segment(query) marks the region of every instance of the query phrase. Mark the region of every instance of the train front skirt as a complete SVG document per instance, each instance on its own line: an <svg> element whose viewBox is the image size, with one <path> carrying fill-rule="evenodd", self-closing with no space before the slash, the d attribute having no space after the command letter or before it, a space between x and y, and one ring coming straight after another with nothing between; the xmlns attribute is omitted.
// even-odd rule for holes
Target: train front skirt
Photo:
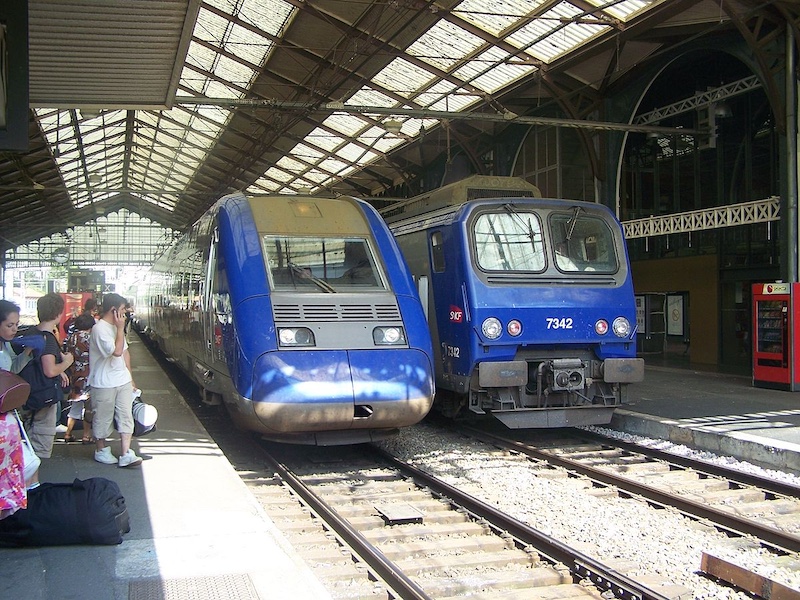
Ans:
<svg viewBox="0 0 800 600"><path fill-rule="evenodd" d="M334 350L278 351L265 354L259 360L253 372L260 374L254 384L251 400L254 411L264 425L265 433L284 434L362 429L391 429L411 425L423 419L432 405L433 387L428 358L423 352L412 349L391 350Z"/></svg>

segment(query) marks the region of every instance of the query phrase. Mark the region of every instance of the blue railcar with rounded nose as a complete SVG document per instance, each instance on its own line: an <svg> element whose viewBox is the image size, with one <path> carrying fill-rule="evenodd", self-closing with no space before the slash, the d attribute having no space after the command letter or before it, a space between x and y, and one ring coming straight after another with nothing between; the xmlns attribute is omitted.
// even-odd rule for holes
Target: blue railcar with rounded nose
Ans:
<svg viewBox="0 0 800 600"><path fill-rule="evenodd" d="M368 203L351 197L327 198L291 196L246 197L238 193L221 199L154 267L148 291L147 331L196 379L208 401L222 401L237 425L277 441L322 445L356 443L379 439L421 420L431 408L434 392L431 340L417 292L401 253L382 219Z"/></svg>

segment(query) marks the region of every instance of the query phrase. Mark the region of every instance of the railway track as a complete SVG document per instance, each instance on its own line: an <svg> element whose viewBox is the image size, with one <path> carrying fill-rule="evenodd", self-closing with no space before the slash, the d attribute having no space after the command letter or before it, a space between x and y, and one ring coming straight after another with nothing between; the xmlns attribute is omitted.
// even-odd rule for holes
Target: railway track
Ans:
<svg viewBox="0 0 800 600"><path fill-rule="evenodd" d="M675 508L681 512L732 533L751 537L781 553L796 553L800 551L800 488L705 462L675 455L586 432L544 444L515 440L508 436L470 427L460 427L462 434L502 449L523 454L531 459L583 476L600 485L609 486L623 493L642 498L658 506Z"/></svg>
<svg viewBox="0 0 800 600"><path fill-rule="evenodd" d="M627 566L603 564L469 496L438 479L380 451L363 446L356 449L325 449L323 459L318 449L278 449L277 454L267 459L276 473L276 479L253 491L277 526L283 530L302 555L308 549L307 561L323 567L316 572L336 597L363 597L372 577L383 579L392 598L587 598L661 599L669 597L620 573ZM286 510L286 488L273 484L279 480L299 499L293 510ZM316 531L311 531L310 513L317 517ZM370 595L385 595L382 589L371 587ZM329 561L335 556L336 566Z"/></svg>

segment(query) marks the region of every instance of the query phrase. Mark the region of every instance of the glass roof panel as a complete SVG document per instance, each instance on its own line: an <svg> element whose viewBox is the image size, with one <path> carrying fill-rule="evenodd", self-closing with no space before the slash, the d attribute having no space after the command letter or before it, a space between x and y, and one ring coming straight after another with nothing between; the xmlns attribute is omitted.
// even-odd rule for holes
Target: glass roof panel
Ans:
<svg viewBox="0 0 800 600"><path fill-rule="evenodd" d="M221 43L225 38L231 24L229 20L221 16L216 13L206 9L201 4L201 8L198 13L197 20L193 32L193 37L207 42L216 43ZM230 5L226 6L217 6L224 11L230 10Z"/></svg>
<svg viewBox="0 0 800 600"><path fill-rule="evenodd" d="M202 122L210 121L217 124L218 126L223 124L227 119L229 115L229 111L220 107L210 106L198 106L195 113L204 120ZM208 124L209 130L211 130L211 126Z"/></svg>
<svg viewBox="0 0 800 600"><path fill-rule="evenodd" d="M398 146L406 142L406 139L393 135L385 135L374 142L373 147L377 152L385 153ZM410 133L407 135L415 135L419 133L418 129L414 133Z"/></svg>
<svg viewBox="0 0 800 600"><path fill-rule="evenodd" d="M325 129L317 127L308 134L305 138L306 142L325 151L331 152L338 146L344 142L343 138L335 135Z"/></svg>
<svg viewBox="0 0 800 600"><path fill-rule="evenodd" d="M230 0L207 0L208 4L226 12L230 12L239 19L254 26L270 35L277 36L281 33L288 20L293 13L294 7L284 0L276 0L240 1L234 2ZM260 40L254 43L264 44L262 36L257 36Z"/></svg>
<svg viewBox="0 0 800 600"><path fill-rule="evenodd" d="M305 144L300 143L292 150L292 154L308 162L313 162L324 157L325 154Z"/></svg>
<svg viewBox="0 0 800 600"><path fill-rule="evenodd" d="M466 92L458 92L453 84L445 81L439 81L428 89L425 93L420 95L416 100L426 107L435 110L452 112L461 110L473 103L480 100L480 97Z"/></svg>
<svg viewBox="0 0 800 600"><path fill-rule="evenodd" d="M349 136L353 136L370 125L364 119L358 116L349 114L333 114L323 121L323 125Z"/></svg>
<svg viewBox="0 0 800 600"><path fill-rule="evenodd" d="M237 87L244 88L248 87L255 73L254 69L249 68L242 63L221 55L216 63L214 70L215 75L221 79L228 81L233 89ZM240 94L245 93L240 91Z"/></svg>
<svg viewBox="0 0 800 600"><path fill-rule="evenodd" d="M363 87L347 100L347 104L352 105L378 106L381 107L393 107L397 105L397 101L394 99L381 92L368 87Z"/></svg>
<svg viewBox="0 0 800 600"><path fill-rule="evenodd" d="M271 167L265 174L266 177L285 183L291 181L293 178L293 176L280 169L275 167Z"/></svg>
<svg viewBox="0 0 800 600"><path fill-rule="evenodd" d="M322 161L319 166L323 169L329 172L337 175L346 169L349 165L345 162L336 158L331 157Z"/></svg>
<svg viewBox="0 0 800 600"><path fill-rule="evenodd" d="M265 52L269 52L271 43L268 39L238 25L234 23L224 49L239 58L257 67L260 65L264 58Z"/></svg>
<svg viewBox="0 0 800 600"><path fill-rule="evenodd" d="M359 144L350 143L337 150L337 156L351 162L363 165L377 158L379 156L375 153L370 151Z"/></svg>
<svg viewBox="0 0 800 600"><path fill-rule="evenodd" d="M520 78L531 74L537 68L531 65L514 64L513 59L507 52L497 47L492 47L454 72L456 76L489 93L494 93Z"/></svg>
<svg viewBox="0 0 800 600"><path fill-rule="evenodd" d="M240 91L219 81L209 79L205 87L205 94L210 97L215 98L238 98L242 95Z"/></svg>
<svg viewBox="0 0 800 600"><path fill-rule="evenodd" d="M435 78L432 73L402 58L396 58L377 74L372 79L373 82L386 89L405 97L409 97L417 90L429 82L433 81Z"/></svg>
<svg viewBox="0 0 800 600"><path fill-rule="evenodd" d="M584 41L607 30L609 26L571 22L583 16L584 12L575 6L567 2L561 2L546 12L540 17L535 18L507 36L506 40L542 60L548 62L579 46Z"/></svg>
<svg viewBox="0 0 800 600"><path fill-rule="evenodd" d="M193 40L190 44L186 62L197 67L199 69L208 72L212 71L217 54L211 49L201 45Z"/></svg>
<svg viewBox="0 0 800 600"><path fill-rule="evenodd" d="M486 31L496 37L501 37L501 33L516 23L523 17L534 12L539 6L551 0L464 0L452 10L453 14L464 19Z"/></svg>
<svg viewBox="0 0 800 600"><path fill-rule="evenodd" d="M647 8L654 3L653 0L625 0L618 2L610 2L607 0L587 0L592 4L597 6L610 15L615 18L625 21L629 20L633 16L640 11Z"/></svg>
<svg viewBox="0 0 800 600"><path fill-rule="evenodd" d="M304 174L304 178L309 180L316 184L321 185L331 179L330 174L323 173L316 169L313 169Z"/></svg>
<svg viewBox="0 0 800 600"><path fill-rule="evenodd" d="M289 172L298 175L305 171L307 166L287 154L276 162L276 166ZM290 154L294 154L293 150Z"/></svg>
<svg viewBox="0 0 800 600"><path fill-rule="evenodd" d="M440 20L429 30L414 42L407 50L410 55L415 56L443 71L448 71L460 61L486 43L485 41L462 28L446 20Z"/></svg>

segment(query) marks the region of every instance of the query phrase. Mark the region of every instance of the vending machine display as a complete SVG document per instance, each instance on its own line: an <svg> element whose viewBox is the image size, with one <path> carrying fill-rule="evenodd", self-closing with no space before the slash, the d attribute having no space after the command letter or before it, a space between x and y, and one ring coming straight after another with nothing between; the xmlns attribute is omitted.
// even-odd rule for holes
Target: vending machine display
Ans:
<svg viewBox="0 0 800 600"><path fill-rule="evenodd" d="M753 284L753 382L754 386L795 391L800 389L800 349L795 347L800 341L800 283L777 283Z"/></svg>

